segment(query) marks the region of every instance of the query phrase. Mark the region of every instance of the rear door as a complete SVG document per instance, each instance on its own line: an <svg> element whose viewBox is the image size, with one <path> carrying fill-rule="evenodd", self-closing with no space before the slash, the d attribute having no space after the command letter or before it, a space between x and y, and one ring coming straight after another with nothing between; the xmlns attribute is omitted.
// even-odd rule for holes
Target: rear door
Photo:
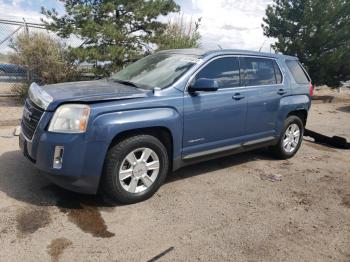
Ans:
<svg viewBox="0 0 350 262"><path fill-rule="evenodd" d="M209 92L197 92L193 94L186 92L184 99L184 126L183 145L184 149L183 153L185 158L196 153L224 147L236 143L240 137L244 135L247 103L245 92L245 88L241 85L239 62L239 58L234 56L227 56L215 58L202 67L195 75L192 81L202 78L213 79L218 82L219 88L217 91Z"/></svg>
<svg viewBox="0 0 350 262"><path fill-rule="evenodd" d="M248 101L246 125L246 134L249 135L252 140L272 136L276 134L278 112L281 98L290 94L290 89L283 86L283 76L279 67L275 59L256 57L241 57L241 68Z"/></svg>

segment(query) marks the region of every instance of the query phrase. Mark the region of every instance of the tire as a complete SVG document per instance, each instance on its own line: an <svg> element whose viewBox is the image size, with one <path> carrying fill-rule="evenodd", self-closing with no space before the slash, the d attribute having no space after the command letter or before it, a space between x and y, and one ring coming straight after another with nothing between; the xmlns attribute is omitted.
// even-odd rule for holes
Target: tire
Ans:
<svg viewBox="0 0 350 262"><path fill-rule="evenodd" d="M296 154L300 147L303 139L304 130L304 126L302 121L299 117L292 115L287 118L284 123L284 127L280 137L277 144L275 146L271 147L272 151L277 158L282 159L287 159L292 157ZM296 127L296 125L299 129L299 138L297 143L293 139L294 135L289 137L288 137L287 133L291 134L290 133L290 131L293 131L293 127ZM291 142L291 150L288 150L288 146L284 142L288 140L289 138L289 141L294 141L294 142L295 143ZM291 132L294 134L297 132Z"/></svg>
<svg viewBox="0 0 350 262"><path fill-rule="evenodd" d="M110 148L107 154L105 161L104 168L101 180L101 192L113 201L124 204L129 204L139 202L147 199L155 193L163 183L169 170L169 161L167 151L165 147L156 137L149 135L137 135L125 139ZM157 160L158 162L158 172L157 169Z"/></svg>

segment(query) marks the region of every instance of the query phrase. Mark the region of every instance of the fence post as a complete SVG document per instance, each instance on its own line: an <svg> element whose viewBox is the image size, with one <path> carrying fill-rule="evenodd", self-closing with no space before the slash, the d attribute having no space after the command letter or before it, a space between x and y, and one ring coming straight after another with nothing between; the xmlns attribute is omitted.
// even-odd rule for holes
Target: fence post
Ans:
<svg viewBox="0 0 350 262"><path fill-rule="evenodd" d="M28 26L26 22L25 18L23 18L25 31L28 37L29 31Z"/></svg>
<svg viewBox="0 0 350 262"><path fill-rule="evenodd" d="M29 29L27 24L25 18L23 18L24 24L24 31L27 39L29 39ZM29 84L31 80L31 74L29 66L27 66L26 71L27 83Z"/></svg>

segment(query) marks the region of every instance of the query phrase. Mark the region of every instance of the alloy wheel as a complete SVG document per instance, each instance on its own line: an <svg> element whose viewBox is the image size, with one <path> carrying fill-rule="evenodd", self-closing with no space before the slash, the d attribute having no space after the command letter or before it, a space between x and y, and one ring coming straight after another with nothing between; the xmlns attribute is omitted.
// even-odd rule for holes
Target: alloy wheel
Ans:
<svg viewBox="0 0 350 262"><path fill-rule="evenodd" d="M283 142L283 149L288 153L293 153L296 149L298 145L300 138L300 133L301 135L300 129L298 125L294 123L290 124L292 125L289 125L285 132Z"/></svg>
<svg viewBox="0 0 350 262"><path fill-rule="evenodd" d="M144 147L146 148L139 148L132 151L124 158L120 167L118 175L118 178L122 186L127 192L134 193L139 193L144 191L153 185L159 173L160 167L159 157L154 150Z"/></svg>

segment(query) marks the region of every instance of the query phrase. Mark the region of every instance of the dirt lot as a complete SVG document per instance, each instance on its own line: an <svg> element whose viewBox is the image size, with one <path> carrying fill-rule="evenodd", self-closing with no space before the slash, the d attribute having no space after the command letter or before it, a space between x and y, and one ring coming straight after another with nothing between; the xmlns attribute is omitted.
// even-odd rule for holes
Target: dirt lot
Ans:
<svg viewBox="0 0 350 262"><path fill-rule="evenodd" d="M12 136L13 126L17 125L21 112L21 107L8 100L0 99L0 108L0 200L0 261L123 261L232 261L350 261L350 151L336 149L306 141L297 155L292 160L276 161L264 150L224 158L188 167L171 175L165 184L154 197L147 201L129 206L110 206L97 197L74 194L57 187L42 177L21 154L18 147L18 138ZM310 129L327 134L346 136L350 140L350 100L338 95L321 94L313 105L308 125ZM279 175L282 181L269 181L270 175Z"/></svg>

